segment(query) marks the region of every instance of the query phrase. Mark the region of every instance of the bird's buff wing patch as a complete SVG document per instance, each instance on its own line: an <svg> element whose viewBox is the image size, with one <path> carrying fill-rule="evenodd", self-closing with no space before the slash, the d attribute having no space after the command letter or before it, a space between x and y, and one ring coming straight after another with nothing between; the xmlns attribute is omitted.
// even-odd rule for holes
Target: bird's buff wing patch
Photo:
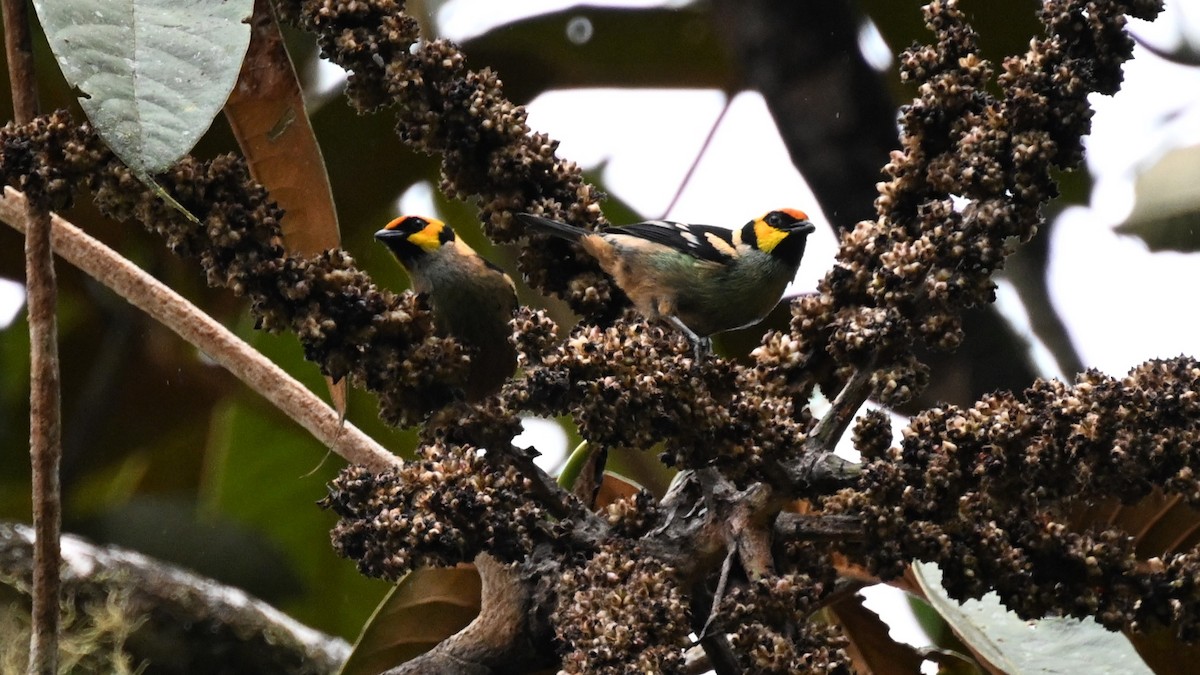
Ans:
<svg viewBox="0 0 1200 675"><path fill-rule="evenodd" d="M697 259L717 263L726 263L737 255L734 239L734 231L721 227L706 225L690 225L667 221L648 221L610 229L606 234L623 235L667 246L686 253Z"/></svg>

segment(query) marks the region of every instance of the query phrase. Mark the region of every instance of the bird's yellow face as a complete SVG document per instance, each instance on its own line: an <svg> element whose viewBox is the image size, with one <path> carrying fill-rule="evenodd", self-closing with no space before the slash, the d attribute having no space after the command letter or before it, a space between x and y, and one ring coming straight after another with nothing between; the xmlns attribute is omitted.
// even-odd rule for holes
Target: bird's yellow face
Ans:
<svg viewBox="0 0 1200 675"><path fill-rule="evenodd" d="M445 243L454 239L453 232L439 219L414 216L404 216L393 220L384 228L383 232L390 232L402 235L407 242L427 252L434 252Z"/></svg>
<svg viewBox="0 0 1200 675"><path fill-rule="evenodd" d="M763 252L770 253L791 234L801 230L806 232L811 230L799 226L808 223L808 215L801 210L787 208L774 210L756 219L753 223L754 231L758 247Z"/></svg>

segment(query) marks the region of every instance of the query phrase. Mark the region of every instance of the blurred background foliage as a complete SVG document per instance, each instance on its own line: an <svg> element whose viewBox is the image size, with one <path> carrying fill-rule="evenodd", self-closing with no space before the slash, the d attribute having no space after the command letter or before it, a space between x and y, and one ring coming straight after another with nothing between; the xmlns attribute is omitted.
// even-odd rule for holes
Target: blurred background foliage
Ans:
<svg viewBox="0 0 1200 675"><path fill-rule="evenodd" d="M361 577L352 564L333 555L326 534L335 518L314 505L343 463L286 418L171 333L64 263L58 265L64 420L64 529L103 543L123 544L249 591L314 627L352 640L388 585ZM873 186L895 140L895 106L910 97L893 71L872 68L858 48L861 32L873 23L893 53L926 36L916 1L866 0L856 3L715 0L660 7L625 9L579 6L520 19L468 39L462 45L472 67L497 69L512 100L522 104L549 90L593 87L718 89L731 95L748 88L761 90L796 165L810 182L834 228L845 229L872 213ZM339 215L344 246L380 284L399 290L408 281L371 234L397 214L397 199L416 183L438 183L436 159L414 154L396 140L391 114L356 115L337 92L318 87L315 49L310 36L288 32L289 51L307 83L311 121L323 150ZM324 384L291 335L273 336L254 331L243 301L224 291L207 288L196 264L176 258L140 227L105 221L84 199L67 216L218 318L324 397ZM994 311L985 309L968 318L968 341L957 354L932 357L934 387L916 406L940 400L967 403L996 388L1021 389L1036 376L1025 345ZM0 332L0 519L30 519L28 441L28 331L23 314ZM1023 51L1035 30L1034 3L1009 4L975 0L964 2L990 59ZM400 455L412 452L416 435L381 425L371 396L352 391L348 418ZM438 197L436 206L469 242L506 269L515 269L515 251L492 248L474 227L474 207ZM65 107L82 116L40 34L35 41L42 109ZM669 479L650 452L613 458L611 468L657 491ZM0 278L23 281L22 237L9 228L0 228ZM1020 289L1032 315L1046 264L1045 235L1023 255L1032 290ZM192 153L206 158L238 147L220 116ZM1091 183L1082 171L1063 182L1063 202L1086 203ZM757 343L762 327L725 338L725 353L743 356ZM615 223L645 217L612 199L605 212ZM441 3L407 3L434 27ZM1054 351L1061 365L1070 366L1070 343L1059 325L1064 351ZM570 38L584 16L591 31L582 45ZM12 118L7 85L0 87L0 114ZM521 301L545 307L547 301L523 287ZM783 305L770 320L781 328L789 318ZM560 306L550 303L566 326L571 322ZM604 189L601 173L591 176Z"/></svg>

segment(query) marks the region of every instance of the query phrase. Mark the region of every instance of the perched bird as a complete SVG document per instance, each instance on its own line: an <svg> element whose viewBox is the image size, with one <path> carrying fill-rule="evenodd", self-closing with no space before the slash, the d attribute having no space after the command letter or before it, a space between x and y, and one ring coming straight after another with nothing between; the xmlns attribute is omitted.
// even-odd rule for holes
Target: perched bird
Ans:
<svg viewBox="0 0 1200 675"><path fill-rule="evenodd" d="M793 279L805 249L807 235L815 230L803 211L781 208L767 213L737 229L662 221L650 221L593 231L531 214L516 215L528 228L576 242L592 255L647 318L667 320L691 339L698 357L711 348L710 335L759 323L779 301L787 284Z"/></svg>
<svg viewBox="0 0 1200 675"><path fill-rule="evenodd" d="M440 220L415 216L405 216L393 220L373 235L392 252L406 270L416 292L427 295L438 332L456 338L473 352L465 393L468 400L474 401L495 391L513 372L516 359L515 348L509 343L510 329L508 324L517 305L514 282L502 270L480 256L447 225Z"/></svg>

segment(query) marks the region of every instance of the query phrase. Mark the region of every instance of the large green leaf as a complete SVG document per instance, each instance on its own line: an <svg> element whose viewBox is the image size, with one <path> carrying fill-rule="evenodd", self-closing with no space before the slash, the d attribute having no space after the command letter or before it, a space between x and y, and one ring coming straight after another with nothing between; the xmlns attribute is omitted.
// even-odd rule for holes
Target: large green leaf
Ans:
<svg viewBox="0 0 1200 675"><path fill-rule="evenodd" d="M127 165L143 176L162 171L192 148L223 106L236 81L251 34L245 21L251 14L253 0L34 0L35 8L60 67L101 136Z"/></svg>
<svg viewBox="0 0 1200 675"><path fill-rule="evenodd" d="M1003 607L993 593L980 600L969 600L961 604L947 596L941 585L941 572L935 564L914 564L915 575L931 606L944 617L963 641L981 658L1004 672L1012 674L1052 674L1080 672L1081 658L1086 660L1088 672L1094 674L1133 675L1152 672L1139 657L1124 635L1107 631L1095 622L1053 617L1034 621L1024 621Z"/></svg>
<svg viewBox="0 0 1200 675"><path fill-rule="evenodd" d="M327 494L327 484L345 464L294 422L253 394L245 391L219 405L213 417L199 491L201 506L210 517L227 518L255 529L283 551L304 586L304 596L281 607L299 621L317 629L353 639L390 585L361 576L353 562L337 556L330 545L328 533L337 519L334 514L318 507L315 502ZM288 370L314 392L325 386L316 370L303 361L301 346L293 336L273 335L251 329L252 321L246 318L236 331L271 360ZM388 447L403 452L415 445L412 432L397 432L378 421L375 397L360 393L352 399L348 419Z"/></svg>

